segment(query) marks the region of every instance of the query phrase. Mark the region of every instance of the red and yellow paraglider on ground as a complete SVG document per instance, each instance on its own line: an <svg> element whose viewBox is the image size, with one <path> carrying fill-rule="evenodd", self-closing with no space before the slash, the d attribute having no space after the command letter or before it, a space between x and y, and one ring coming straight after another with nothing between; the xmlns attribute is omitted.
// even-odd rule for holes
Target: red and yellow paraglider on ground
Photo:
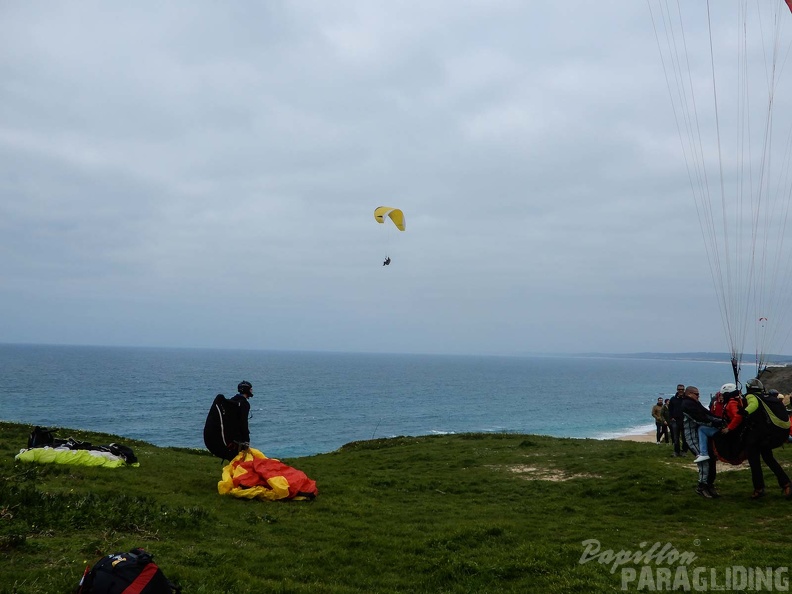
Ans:
<svg viewBox="0 0 792 594"><path fill-rule="evenodd" d="M301 471L285 464L276 459L268 458L261 452L252 447L239 453L223 470L222 479L218 483L218 492L222 495L229 495L245 499L278 500L282 499L305 500L312 499L318 495L317 484Z"/></svg>

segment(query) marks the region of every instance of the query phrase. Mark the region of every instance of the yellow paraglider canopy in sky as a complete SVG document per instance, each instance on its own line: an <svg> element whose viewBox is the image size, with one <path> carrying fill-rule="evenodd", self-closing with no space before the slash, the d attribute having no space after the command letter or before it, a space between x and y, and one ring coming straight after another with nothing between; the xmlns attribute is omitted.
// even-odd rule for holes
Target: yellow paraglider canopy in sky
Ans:
<svg viewBox="0 0 792 594"><path fill-rule="evenodd" d="M390 218L398 229L405 232L405 220L403 212L399 209L386 206L380 206L375 209L374 215L377 222L383 224L386 216Z"/></svg>

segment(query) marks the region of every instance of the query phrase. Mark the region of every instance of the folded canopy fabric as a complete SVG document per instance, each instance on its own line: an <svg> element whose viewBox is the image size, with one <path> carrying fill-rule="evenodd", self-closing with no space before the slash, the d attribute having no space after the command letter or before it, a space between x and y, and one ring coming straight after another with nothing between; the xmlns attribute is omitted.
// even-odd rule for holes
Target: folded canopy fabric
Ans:
<svg viewBox="0 0 792 594"><path fill-rule="evenodd" d="M93 450L75 450L64 447L55 448L49 447L22 449L15 459L26 462L49 463L115 468L125 466L139 467L139 463L128 464L123 458L108 452Z"/></svg>
<svg viewBox="0 0 792 594"><path fill-rule="evenodd" d="M241 452L223 469L222 480L218 482L218 492L222 495L231 495L239 498L269 500L289 499L302 500L314 498L318 493L315 481L308 478L304 473L277 460L268 458L258 450L250 448Z"/></svg>

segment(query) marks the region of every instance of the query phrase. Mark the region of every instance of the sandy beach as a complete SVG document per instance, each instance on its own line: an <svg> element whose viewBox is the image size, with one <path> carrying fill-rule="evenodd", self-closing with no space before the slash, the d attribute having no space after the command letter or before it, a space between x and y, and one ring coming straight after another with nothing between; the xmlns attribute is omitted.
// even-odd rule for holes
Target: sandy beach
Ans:
<svg viewBox="0 0 792 594"><path fill-rule="evenodd" d="M617 437L615 439L623 441L648 442L655 443L656 432L654 429L645 433L637 434L629 434Z"/></svg>

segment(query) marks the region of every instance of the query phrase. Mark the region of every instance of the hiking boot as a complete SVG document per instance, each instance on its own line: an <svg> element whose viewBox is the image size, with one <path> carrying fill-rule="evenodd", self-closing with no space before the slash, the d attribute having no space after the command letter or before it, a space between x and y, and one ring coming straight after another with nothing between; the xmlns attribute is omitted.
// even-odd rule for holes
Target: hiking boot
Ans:
<svg viewBox="0 0 792 594"><path fill-rule="evenodd" d="M755 500L761 498L765 496L765 490L766 489L763 488L759 489L755 489L751 495L751 499Z"/></svg>
<svg viewBox="0 0 792 594"><path fill-rule="evenodd" d="M713 498L720 498L721 496L717 490L714 485L707 485L707 488Z"/></svg>
<svg viewBox="0 0 792 594"><path fill-rule="evenodd" d="M696 493L704 497L705 498L713 498L712 494L709 490L706 485L699 484L696 489Z"/></svg>
<svg viewBox="0 0 792 594"><path fill-rule="evenodd" d="M783 488L782 486L782 491L783 495L787 500L792 499L792 483L787 483Z"/></svg>
<svg viewBox="0 0 792 594"><path fill-rule="evenodd" d="M707 461L711 458L707 455L699 455L693 460L696 464Z"/></svg>

